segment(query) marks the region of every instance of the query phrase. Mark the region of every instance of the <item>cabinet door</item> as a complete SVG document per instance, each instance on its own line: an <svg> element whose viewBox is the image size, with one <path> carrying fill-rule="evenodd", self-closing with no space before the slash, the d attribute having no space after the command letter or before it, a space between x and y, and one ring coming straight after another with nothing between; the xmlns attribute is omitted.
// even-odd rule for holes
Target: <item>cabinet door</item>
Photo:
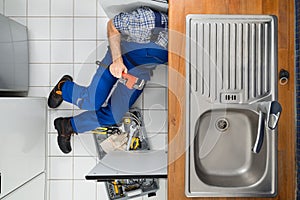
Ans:
<svg viewBox="0 0 300 200"><path fill-rule="evenodd" d="M44 200L45 198L46 193L45 186L45 177L46 177L45 173L43 173L29 182L27 183L23 186L19 188L15 191L2 199L0 200Z"/></svg>
<svg viewBox="0 0 300 200"><path fill-rule="evenodd" d="M150 150L148 151L135 152L125 151L114 151L107 154L89 173L86 177L87 180L91 180L104 181L114 179L139 178L167 178L167 152L163 150Z"/></svg>
<svg viewBox="0 0 300 200"><path fill-rule="evenodd" d="M46 153L46 102L45 98L0 98L0 162L1 184L1 191L0 198L6 195L19 187L23 184L45 171Z"/></svg>

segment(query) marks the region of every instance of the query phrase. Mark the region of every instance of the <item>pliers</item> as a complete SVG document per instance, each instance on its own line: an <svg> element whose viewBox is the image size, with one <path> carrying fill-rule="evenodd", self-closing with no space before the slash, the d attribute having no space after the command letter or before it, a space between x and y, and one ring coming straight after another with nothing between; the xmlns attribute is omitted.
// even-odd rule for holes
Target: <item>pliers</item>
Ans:
<svg viewBox="0 0 300 200"><path fill-rule="evenodd" d="M114 133L120 134L121 132L119 128L117 127L97 127L96 129L92 130L92 133L97 134L116 134Z"/></svg>

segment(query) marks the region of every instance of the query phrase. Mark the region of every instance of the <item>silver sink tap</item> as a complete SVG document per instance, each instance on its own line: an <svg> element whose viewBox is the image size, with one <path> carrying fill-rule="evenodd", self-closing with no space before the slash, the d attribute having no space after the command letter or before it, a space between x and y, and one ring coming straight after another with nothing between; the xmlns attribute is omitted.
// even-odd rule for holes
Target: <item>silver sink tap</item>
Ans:
<svg viewBox="0 0 300 200"><path fill-rule="evenodd" d="M262 102L258 104L259 117L257 135L256 140L254 146L252 150L255 153L259 153L261 149L263 143L265 131L266 131L265 124L266 124L268 129L273 130L277 127L282 108L278 101L271 101L269 102Z"/></svg>

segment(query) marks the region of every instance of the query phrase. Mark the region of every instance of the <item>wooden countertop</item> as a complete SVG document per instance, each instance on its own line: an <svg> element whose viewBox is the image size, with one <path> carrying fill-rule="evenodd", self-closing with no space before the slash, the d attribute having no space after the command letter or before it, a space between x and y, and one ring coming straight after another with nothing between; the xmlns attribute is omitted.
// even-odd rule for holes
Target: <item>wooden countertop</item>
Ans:
<svg viewBox="0 0 300 200"><path fill-rule="evenodd" d="M291 200L295 199L295 184L296 180L295 163L295 134L294 111L294 27L294 0L169 0L169 26L170 30L169 37L169 97L168 101L169 133L169 156L168 179L168 200L175 200L190 199L185 196L184 176L185 170L185 71L185 16L188 14L272 14L278 17L279 30L278 41L278 70L285 69L290 72L290 79L288 84L284 86L279 85L279 101L282 105L283 109L279 125L278 138L278 195L273 199L284 200ZM259 198L193 198L196 199L217 199L221 200L238 199L253 199L257 200Z"/></svg>

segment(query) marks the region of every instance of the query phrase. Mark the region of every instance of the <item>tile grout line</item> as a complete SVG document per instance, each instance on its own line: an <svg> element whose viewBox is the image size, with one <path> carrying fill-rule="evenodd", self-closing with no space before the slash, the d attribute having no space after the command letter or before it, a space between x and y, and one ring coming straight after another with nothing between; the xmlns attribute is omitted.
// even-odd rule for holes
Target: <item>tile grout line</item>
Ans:
<svg viewBox="0 0 300 200"><path fill-rule="evenodd" d="M73 4L72 14L73 16L73 27L72 25L73 30L72 32L73 36L72 49L72 56L73 62L72 67L73 69L72 74L74 79L75 77L75 64L74 66L75 60L75 40L74 42L75 36L75 16L74 18L75 12L75 0L72 0ZM72 139L72 143L73 147L72 154L72 199L74 200L75 196L74 195L75 189L74 191L75 184L74 180L75 176L75 162L74 153L75 149L74 147L75 141L73 136ZM72 116L74 116L74 105L72 111Z"/></svg>
<svg viewBox="0 0 300 200"><path fill-rule="evenodd" d="M95 36L96 40L96 58L95 63L98 59L98 55L99 53L98 46L98 40L97 42L98 34L99 34L98 31L99 27L98 20L97 16L98 18L98 5L99 7L98 2L97 0L95 1L96 3L96 7L95 5L96 9L96 38ZM97 69L97 65L95 65L96 71Z"/></svg>
<svg viewBox="0 0 300 200"><path fill-rule="evenodd" d="M50 133L49 135L51 128L51 113L48 108L48 134L49 142L48 140L49 146L48 151L48 159L49 163L48 167L49 167L48 173L49 173L47 177L48 189L48 200L50 200L51 196L51 180L50 182L51 174L51 169L50 171L51 165L51 160L50 153L52 148L50 140ZM51 29L52 21L50 17L51 16L52 8L51 10L52 0L49 0L49 5L48 3L49 9L49 15L48 13L49 21L49 57L49 86L51 89L51 77L52 79L51 72L52 68L51 59L51 52L52 46L51 41L50 41L52 36L51 33Z"/></svg>
<svg viewBox="0 0 300 200"><path fill-rule="evenodd" d="M48 7L49 5L49 13L48 18L49 16L49 56L50 58L49 63L50 61L49 68L49 86L51 89L51 81L52 77L51 75L52 67L51 56L52 58L51 52L52 46L51 41L52 33L51 35L52 29L52 21L50 17L51 15L52 10L51 9L51 0L49 0Z"/></svg>

